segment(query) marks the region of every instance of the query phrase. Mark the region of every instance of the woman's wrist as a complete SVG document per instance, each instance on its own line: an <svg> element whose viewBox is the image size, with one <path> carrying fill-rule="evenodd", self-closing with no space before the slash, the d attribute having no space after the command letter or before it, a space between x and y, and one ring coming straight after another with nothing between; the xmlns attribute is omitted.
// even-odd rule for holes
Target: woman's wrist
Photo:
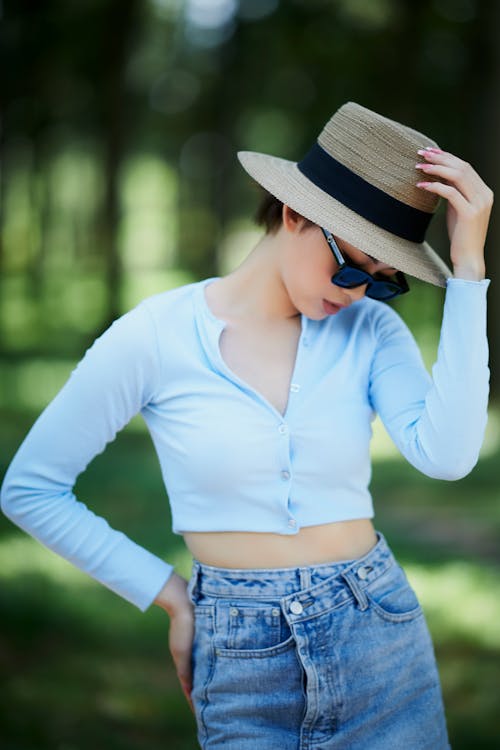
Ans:
<svg viewBox="0 0 500 750"><path fill-rule="evenodd" d="M176 573L172 572L168 579L156 597L153 603L165 610L170 615L177 614L180 610L185 609L187 604L189 604L189 599L187 595L187 581Z"/></svg>
<svg viewBox="0 0 500 750"><path fill-rule="evenodd" d="M473 281L480 281L485 279L486 273L485 264L481 262L464 265L453 265L453 277L456 278Z"/></svg>

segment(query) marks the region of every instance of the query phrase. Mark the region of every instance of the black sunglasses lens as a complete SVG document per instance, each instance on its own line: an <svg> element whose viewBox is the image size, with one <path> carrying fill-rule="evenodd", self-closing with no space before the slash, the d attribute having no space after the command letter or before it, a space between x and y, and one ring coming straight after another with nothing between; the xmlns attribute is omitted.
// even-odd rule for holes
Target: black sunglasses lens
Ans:
<svg viewBox="0 0 500 750"><path fill-rule="evenodd" d="M345 260L340 253L334 250L329 242L331 249L335 256L337 263L342 262L339 269L331 278L332 283L338 286L349 289L361 286L366 285L366 296L379 300L387 300L407 292L409 288L405 278L401 272L396 272L395 280L375 278L371 274L356 266L350 259ZM324 229L323 232L328 239Z"/></svg>
<svg viewBox="0 0 500 750"><path fill-rule="evenodd" d="M346 265L341 268L332 278L333 283L346 288L353 288L360 285L370 283L372 279L370 275L360 269Z"/></svg>
<svg viewBox="0 0 500 750"><path fill-rule="evenodd" d="M344 288L354 288L367 283L366 296L379 300L388 300L402 293L403 291L402 287L395 283L375 280L368 274L361 270L355 268L344 266L332 279L333 283Z"/></svg>
<svg viewBox="0 0 500 750"><path fill-rule="evenodd" d="M375 281L367 288L366 295L369 297L380 300L386 300L396 296L403 291L401 287L396 284L389 282Z"/></svg>

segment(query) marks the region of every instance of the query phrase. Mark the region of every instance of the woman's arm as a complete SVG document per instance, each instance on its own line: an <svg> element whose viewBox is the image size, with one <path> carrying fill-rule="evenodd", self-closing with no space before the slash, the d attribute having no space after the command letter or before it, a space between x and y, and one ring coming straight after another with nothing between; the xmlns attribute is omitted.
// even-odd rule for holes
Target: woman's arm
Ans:
<svg viewBox="0 0 500 750"><path fill-rule="evenodd" d="M53 550L142 610L150 605L171 574L173 567L134 542L124 534L111 528L105 519L96 515L74 496L73 489L77 477L144 405L153 399L160 379L160 370L156 337L150 314L145 305L141 304L115 322L89 349L61 390L36 421L15 456L6 474L1 491L1 505L4 512L12 521Z"/></svg>
<svg viewBox="0 0 500 750"><path fill-rule="evenodd" d="M431 380L426 373L413 337L402 323L388 315L377 331L378 347L373 361L370 382L370 397L395 443L408 460L421 471L431 476L446 479L457 479L466 475L476 463L486 427L489 383L488 348L486 333L486 293L489 283L485 276L484 246L494 195L470 165L453 155L436 148L427 148L418 152L426 161L416 165L422 172L434 176L434 181L416 183L423 189L447 199L447 223L454 276L448 280L437 360L433 368Z"/></svg>
<svg viewBox="0 0 500 750"><path fill-rule="evenodd" d="M386 307L376 320L374 334L377 344L371 367L369 393L372 406L379 415L393 441L408 461L424 474L435 478L452 480L459 479L468 474L476 464L486 428L489 384L488 349L486 334L486 293L489 283L487 279L479 282L450 278L447 285L437 360L432 369L432 379L428 374L416 343L410 331L393 309Z"/></svg>

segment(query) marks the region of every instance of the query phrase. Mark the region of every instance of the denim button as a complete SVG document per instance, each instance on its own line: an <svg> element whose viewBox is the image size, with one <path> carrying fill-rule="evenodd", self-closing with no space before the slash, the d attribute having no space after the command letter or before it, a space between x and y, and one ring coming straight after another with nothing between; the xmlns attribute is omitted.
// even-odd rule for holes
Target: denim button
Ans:
<svg viewBox="0 0 500 750"><path fill-rule="evenodd" d="M280 424L278 428L279 433L283 435L287 433L287 426L284 424Z"/></svg>
<svg viewBox="0 0 500 750"><path fill-rule="evenodd" d="M295 383L292 383L290 386L290 391L294 393L297 393L300 389L300 385Z"/></svg>
<svg viewBox="0 0 500 750"><path fill-rule="evenodd" d="M367 567L363 566L357 570L357 576L362 580L366 579L371 569Z"/></svg>
<svg viewBox="0 0 500 750"><path fill-rule="evenodd" d="M290 518L288 522L288 526L294 528L296 527L297 523L296 519Z"/></svg>
<svg viewBox="0 0 500 750"><path fill-rule="evenodd" d="M238 614L239 613L237 608L231 608L230 611L230 615L233 616L237 616Z"/></svg>
<svg viewBox="0 0 500 750"><path fill-rule="evenodd" d="M294 614L298 615L302 613L303 611L303 607L301 603L296 600L291 602L290 607L290 611Z"/></svg>
<svg viewBox="0 0 500 750"><path fill-rule="evenodd" d="M289 480L290 478L290 472L286 471L288 470L282 470L280 474L282 480L285 481Z"/></svg>
<svg viewBox="0 0 500 750"><path fill-rule="evenodd" d="M273 608L272 610L272 614L275 618L276 617L280 615L280 609L278 608Z"/></svg>

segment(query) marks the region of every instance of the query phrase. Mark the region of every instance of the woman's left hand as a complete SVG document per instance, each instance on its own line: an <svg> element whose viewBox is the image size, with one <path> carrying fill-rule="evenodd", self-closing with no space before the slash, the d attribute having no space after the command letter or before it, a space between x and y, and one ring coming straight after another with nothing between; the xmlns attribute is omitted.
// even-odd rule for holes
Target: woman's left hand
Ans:
<svg viewBox="0 0 500 750"><path fill-rule="evenodd" d="M450 243L450 256L453 267L454 277L472 280L483 280L485 276L484 246L493 200L493 192L482 180L470 164L451 154L440 149L429 148L418 151L419 155L424 157L425 161L415 166L425 174L431 175L437 180L430 182L418 182L417 186L447 199L447 226Z"/></svg>

